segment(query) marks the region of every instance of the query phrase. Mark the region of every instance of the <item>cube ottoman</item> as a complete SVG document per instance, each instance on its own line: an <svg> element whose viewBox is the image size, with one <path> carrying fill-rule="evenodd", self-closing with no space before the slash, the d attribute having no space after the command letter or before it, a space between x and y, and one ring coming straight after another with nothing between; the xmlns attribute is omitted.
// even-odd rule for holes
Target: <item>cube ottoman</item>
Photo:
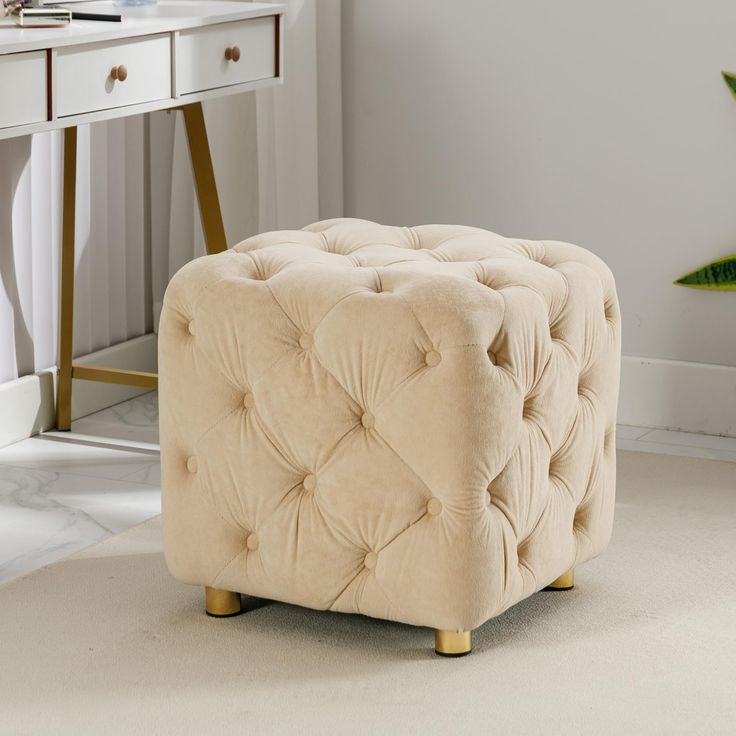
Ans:
<svg viewBox="0 0 736 736"><path fill-rule="evenodd" d="M603 551L611 534L615 489L615 427L620 355L620 317L613 276L598 257L569 243L509 239L478 228L457 226L389 227L353 218L319 222L302 230L273 232L252 237L227 252L194 260L176 274L166 292L159 330L160 425L165 553L170 572L180 581L206 587L206 611L222 617L240 612L240 593L317 609L355 613L436 629L435 651L451 656L470 652L472 630L543 587L571 588L573 568Z"/></svg>

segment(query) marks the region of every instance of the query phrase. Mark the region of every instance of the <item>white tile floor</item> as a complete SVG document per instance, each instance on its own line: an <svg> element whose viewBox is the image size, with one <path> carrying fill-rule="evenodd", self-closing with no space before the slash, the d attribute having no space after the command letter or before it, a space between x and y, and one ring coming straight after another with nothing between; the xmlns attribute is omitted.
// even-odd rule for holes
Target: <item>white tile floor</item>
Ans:
<svg viewBox="0 0 736 736"><path fill-rule="evenodd" d="M62 558L97 541L130 527L160 513L160 477L157 394L150 393L73 422L72 432L49 432L0 449L0 584ZM619 449L699 457L736 462L736 439L619 425L617 435Z"/></svg>

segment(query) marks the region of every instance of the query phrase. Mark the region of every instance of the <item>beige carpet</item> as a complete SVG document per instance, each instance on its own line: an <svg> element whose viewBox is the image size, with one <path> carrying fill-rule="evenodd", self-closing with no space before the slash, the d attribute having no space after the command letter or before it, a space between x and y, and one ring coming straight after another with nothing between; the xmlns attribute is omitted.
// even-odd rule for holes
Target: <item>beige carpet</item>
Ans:
<svg viewBox="0 0 736 736"><path fill-rule="evenodd" d="M137 734L490 734L736 734L736 464L636 453L619 453L619 504L613 543L607 554L578 570L578 587L570 593L539 593L476 631L474 653L465 659L440 659L431 654L432 631L352 616L317 612L271 603L236 619L214 620L203 615L200 590L178 584L167 575L160 550L160 521L154 520L0 589L0 734L86 735Z"/></svg>

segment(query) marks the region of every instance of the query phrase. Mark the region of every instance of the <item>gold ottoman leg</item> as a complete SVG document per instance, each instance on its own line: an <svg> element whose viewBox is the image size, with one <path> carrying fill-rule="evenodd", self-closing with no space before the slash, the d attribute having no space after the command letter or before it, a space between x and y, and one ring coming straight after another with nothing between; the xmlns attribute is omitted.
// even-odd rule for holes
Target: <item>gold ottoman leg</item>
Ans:
<svg viewBox="0 0 736 736"><path fill-rule="evenodd" d="M435 630L435 653L442 656L449 657L457 657L464 656L470 653L472 649L471 631L458 632L445 630Z"/></svg>
<svg viewBox="0 0 736 736"><path fill-rule="evenodd" d="M207 587L205 589L205 606L207 615L214 617L229 617L238 615L242 612L241 607L241 601L239 593Z"/></svg>
<svg viewBox="0 0 736 736"><path fill-rule="evenodd" d="M574 568L572 568L547 586L544 590L559 591L564 591L571 590L574 586Z"/></svg>

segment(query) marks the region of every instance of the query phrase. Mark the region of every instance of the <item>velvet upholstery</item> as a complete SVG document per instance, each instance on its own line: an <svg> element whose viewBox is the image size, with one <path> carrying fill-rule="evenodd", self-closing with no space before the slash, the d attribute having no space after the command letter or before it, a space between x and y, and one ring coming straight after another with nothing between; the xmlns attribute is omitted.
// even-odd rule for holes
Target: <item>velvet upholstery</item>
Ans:
<svg viewBox="0 0 736 736"><path fill-rule="evenodd" d="M361 220L339 219L314 224L302 230L267 233L250 238L226 253L197 259L178 271L166 292L159 333L160 418L165 548L169 569L179 580L322 609L350 612L448 630L470 630L602 551L611 536L615 489L615 425L620 356L620 316L612 273L596 256L571 244L508 239L481 229L455 226L389 227Z"/></svg>

